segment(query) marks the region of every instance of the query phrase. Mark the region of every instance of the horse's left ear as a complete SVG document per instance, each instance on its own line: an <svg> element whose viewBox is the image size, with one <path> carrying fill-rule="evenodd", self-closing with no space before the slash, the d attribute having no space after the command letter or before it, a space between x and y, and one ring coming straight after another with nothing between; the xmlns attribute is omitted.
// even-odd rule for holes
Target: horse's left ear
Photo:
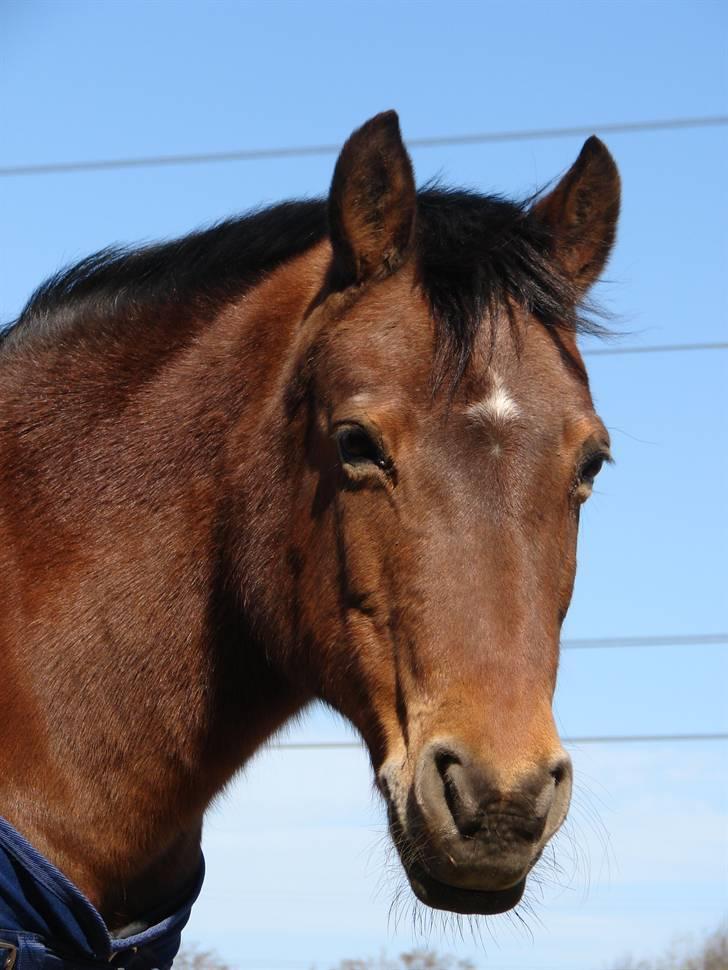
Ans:
<svg viewBox="0 0 728 970"><path fill-rule="evenodd" d="M547 224L553 235L554 254L570 276L580 297L598 279L608 259L615 237L620 205L620 179L616 164L607 148L596 136L592 136L585 143L576 161L553 191L535 204L533 213Z"/></svg>
<svg viewBox="0 0 728 970"><path fill-rule="evenodd" d="M416 190L411 162L402 141L397 114L393 111L387 111L374 117L353 133L345 144L336 163L329 198L329 228L334 257L333 280L336 287L341 288L388 276L402 264L412 243L416 209Z"/></svg>

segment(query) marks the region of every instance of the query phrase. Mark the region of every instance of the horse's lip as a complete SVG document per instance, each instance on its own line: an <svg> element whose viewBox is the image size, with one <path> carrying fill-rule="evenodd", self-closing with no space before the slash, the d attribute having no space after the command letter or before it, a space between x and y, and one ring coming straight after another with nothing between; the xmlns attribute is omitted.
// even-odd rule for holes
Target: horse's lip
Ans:
<svg viewBox="0 0 728 970"><path fill-rule="evenodd" d="M419 866L414 866L407 874L414 893L420 901L433 908L468 915L494 915L503 913L515 907L522 898L526 883L525 876L512 887L494 891L465 889L441 882L430 875Z"/></svg>

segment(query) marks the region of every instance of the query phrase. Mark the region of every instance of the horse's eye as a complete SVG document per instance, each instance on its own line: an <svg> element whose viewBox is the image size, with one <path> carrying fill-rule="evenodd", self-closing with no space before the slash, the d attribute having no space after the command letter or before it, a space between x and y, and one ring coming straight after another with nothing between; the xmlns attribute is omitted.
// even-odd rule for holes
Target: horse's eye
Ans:
<svg viewBox="0 0 728 970"><path fill-rule="evenodd" d="M586 501L591 494L595 479L601 470L604 464L610 460L609 454L604 452L597 452L586 458L580 467L576 480L575 491L576 498L580 502Z"/></svg>
<svg viewBox="0 0 728 970"><path fill-rule="evenodd" d="M359 467L369 464L372 464L383 470L388 467L388 461L381 447L374 439L366 429L358 425L349 425L338 428L335 437L341 462L345 465Z"/></svg>
<svg viewBox="0 0 728 970"><path fill-rule="evenodd" d="M601 454L597 454L587 459L580 471L580 482L591 486L602 468L607 459L605 455Z"/></svg>

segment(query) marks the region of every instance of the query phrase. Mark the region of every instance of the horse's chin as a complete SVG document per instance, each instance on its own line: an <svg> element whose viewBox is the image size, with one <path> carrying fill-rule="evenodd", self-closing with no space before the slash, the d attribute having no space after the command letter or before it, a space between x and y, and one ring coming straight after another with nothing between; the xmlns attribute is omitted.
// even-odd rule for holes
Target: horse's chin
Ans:
<svg viewBox="0 0 728 970"><path fill-rule="evenodd" d="M465 915L496 915L513 909L521 900L527 883L525 876L512 887L490 891L469 889L453 886L435 879L420 866L412 866L406 872L413 891L420 901L432 908Z"/></svg>

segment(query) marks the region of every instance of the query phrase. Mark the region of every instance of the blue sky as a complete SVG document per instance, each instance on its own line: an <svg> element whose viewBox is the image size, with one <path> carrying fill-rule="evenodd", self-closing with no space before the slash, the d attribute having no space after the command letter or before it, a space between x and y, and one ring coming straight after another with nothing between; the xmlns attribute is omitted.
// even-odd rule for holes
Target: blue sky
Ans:
<svg viewBox="0 0 728 970"><path fill-rule="evenodd" d="M368 116L391 106L399 111L405 137L581 125L727 113L728 7L712 0L633 2L251 2L0 0L0 165L340 142ZM722 743L583 746L573 751L577 776L574 809L555 851L566 872L531 894L530 934L505 917L481 927L483 944L432 925L431 946L472 958L483 968L602 970L628 951L649 956L679 934L709 930L728 909L728 745ZM724 351L588 358L595 398L612 435L617 466L606 470L583 518L579 577L565 635L579 637L725 632L728 627L725 604L727 359ZM187 935L241 967L330 967L338 958L398 952L421 942L405 902L398 925L386 918L398 868L387 861L385 824L363 752L269 752L261 754L212 811L205 838L210 876ZM619 244L599 296L617 315L622 345L726 340L728 227L727 128L606 136L623 174L624 205ZM109 243L171 236L262 202L326 191L334 158L311 157L216 165L0 179L0 320L11 320L39 281L61 265ZM565 651L555 705L565 735L727 731L728 646ZM413 150L417 175L522 196L570 166L583 138ZM293 740L349 737L346 726L320 709L289 733Z"/></svg>

